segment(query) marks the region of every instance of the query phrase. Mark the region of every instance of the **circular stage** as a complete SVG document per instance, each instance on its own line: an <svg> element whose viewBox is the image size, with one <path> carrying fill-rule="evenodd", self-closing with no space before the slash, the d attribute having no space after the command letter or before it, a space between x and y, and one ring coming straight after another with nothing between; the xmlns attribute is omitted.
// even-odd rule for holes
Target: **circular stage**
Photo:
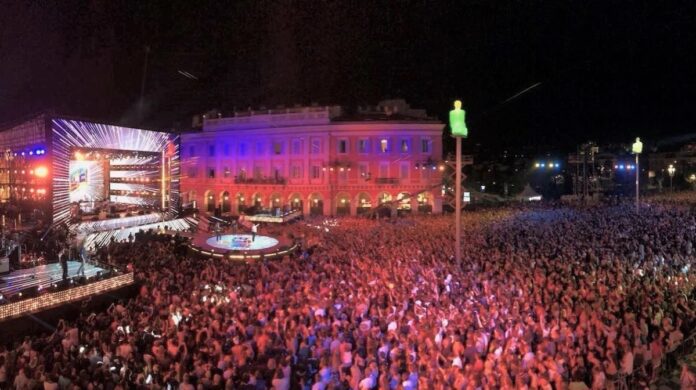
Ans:
<svg viewBox="0 0 696 390"><path fill-rule="evenodd" d="M268 236L257 235L252 241L252 234L230 234L228 235L222 235L219 240L217 237L212 237L206 240L206 244L214 248L225 250L247 251L251 250L252 251L264 250L276 246L280 242L276 239Z"/></svg>
<svg viewBox="0 0 696 390"><path fill-rule="evenodd" d="M232 260L249 260L265 258L273 258L280 257L292 253L297 247L294 241L287 237L273 237L261 235L257 235L253 241L251 234L223 234L218 241L216 236L211 236L210 233L199 232L193 235L189 246L193 251L201 255L217 258L224 258Z"/></svg>

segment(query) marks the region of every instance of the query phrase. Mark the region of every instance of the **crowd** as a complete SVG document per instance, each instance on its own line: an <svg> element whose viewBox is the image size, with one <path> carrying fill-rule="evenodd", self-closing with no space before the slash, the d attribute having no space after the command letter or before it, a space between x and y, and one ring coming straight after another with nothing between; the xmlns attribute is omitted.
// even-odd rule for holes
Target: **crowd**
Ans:
<svg viewBox="0 0 696 390"><path fill-rule="evenodd" d="M694 246L696 239L696 214L686 208L653 204L635 214L630 207L499 209L464 214L463 262L453 262L453 218L436 216L390 220L338 219L327 225L299 223L263 233L292 235L305 244L295 257L242 264L187 256L182 240L142 233L130 243L113 243L104 249L108 261L132 267L141 286L138 296L117 302L104 312L84 313L77 319L62 321L54 333L18 341L4 340L0 352L0 386L21 389L120 389L133 388L194 389L594 389L617 388L621 384L643 389L693 333L696 316ZM682 380L692 380L688 370Z"/></svg>

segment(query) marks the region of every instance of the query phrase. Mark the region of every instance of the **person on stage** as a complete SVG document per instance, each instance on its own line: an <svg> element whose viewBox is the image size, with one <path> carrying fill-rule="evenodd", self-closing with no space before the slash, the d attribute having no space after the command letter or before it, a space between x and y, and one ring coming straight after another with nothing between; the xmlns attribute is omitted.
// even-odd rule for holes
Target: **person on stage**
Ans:
<svg viewBox="0 0 696 390"><path fill-rule="evenodd" d="M258 224L252 224L251 230L252 234L252 242L255 241L255 238L257 234L258 230Z"/></svg>
<svg viewBox="0 0 696 390"><path fill-rule="evenodd" d="M215 228L216 240L219 241L221 240L221 226L219 222L217 222L215 226Z"/></svg>
<svg viewBox="0 0 696 390"><path fill-rule="evenodd" d="M61 265L62 271L62 280L67 280L68 276L68 257L65 252L65 249L62 249L59 255L59 261Z"/></svg>

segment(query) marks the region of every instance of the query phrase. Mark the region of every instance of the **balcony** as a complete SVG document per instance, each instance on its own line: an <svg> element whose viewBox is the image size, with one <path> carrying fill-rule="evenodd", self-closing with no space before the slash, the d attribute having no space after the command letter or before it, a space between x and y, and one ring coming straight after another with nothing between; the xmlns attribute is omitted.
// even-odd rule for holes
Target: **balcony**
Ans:
<svg viewBox="0 0 696 390"><path fill-rule="evenodd" d="M399 178L391 178L387 177L389 178L376 178L375 180L375 184L392 185L398 185L399 183Z"/></svg>
<svg viewBox="0 0 696 390"><path fill-rule="evenodd" d="M249 178L245 177L235 176L234 181L235 184L245 184L268 185L283 185L287 184L287 179L280 177L271 177Z"/></svg>

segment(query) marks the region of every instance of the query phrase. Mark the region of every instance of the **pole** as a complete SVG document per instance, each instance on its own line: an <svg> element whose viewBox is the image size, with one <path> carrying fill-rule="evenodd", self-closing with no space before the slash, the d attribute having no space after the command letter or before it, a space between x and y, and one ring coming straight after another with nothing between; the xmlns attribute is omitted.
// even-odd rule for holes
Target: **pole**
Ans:
<svg viewBox="0 0 696 390"><path fill-rule="evenodd" d="M635 192L636 190L636 205L635 203L637 213L639 210L639 178L640 174L639 161L639 154L637 153L635 154L636 166L636 175L635 179L636 187Z"/></svg>
<svg viewBox="0 0 696 390"><path fill-rule="evenodd" d="M162 168L161 175L161 208L163 211L166 210L166 201L167 197L166 190L167 186L166 179L166 157L164 149L162 152L161 161Z"/></svg>
<svg viewBox="0 0 696 390"><path fill-rule="evenodd" d="M673 192L673 184L672 186L673 182L673 175L674 174L670 173L670 192Z"/></svg>
<svg viewBox="0 0 696 390"><path fill-rule="evenodd" d="M461 143L461 137L456 137L456 161L455 190L455 219L456 217L455 226L456 241L455 250L455 257L457 265L461 264L461 204L462 200L461 187L461 172L462 168Z"/></svg>

